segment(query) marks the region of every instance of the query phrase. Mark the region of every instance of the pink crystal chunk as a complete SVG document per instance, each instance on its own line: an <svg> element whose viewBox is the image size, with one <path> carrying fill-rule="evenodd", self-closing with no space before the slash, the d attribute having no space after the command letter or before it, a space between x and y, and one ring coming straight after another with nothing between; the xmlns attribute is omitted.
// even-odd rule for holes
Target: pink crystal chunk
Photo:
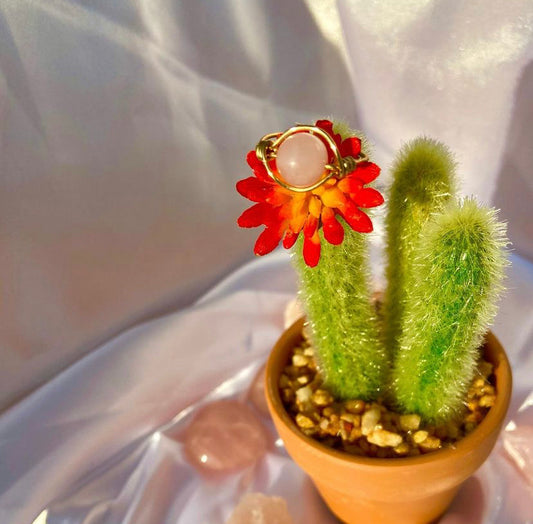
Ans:
<svg viewBox="0 0 533 524"><path fill-rule="evenodd" d="M251 385L248 393L248 397L250 401L257 410L262 414L267 415L269 414L268 407L265 394L265 389L264 385L265 379L265 366L262 366L256 375Z"/></svg>
<svg viewBox="0 0 533 524"><path fill-rule="evenodd" d="M279 173L284 181L289 184L298 187L307 187L317 182L323 177L328 159L328 153L325 145L319 138L309 133L298 133L291 136L282 142L278 149L276 159L276 165Z"/></svg>
<svg viewBox="0 0 533 524"><path fill-rule="evenodd" d="M184 445L184 452L190 463L203 473L213 473L217 474L231 473L252 465L265 454L267 446L267 436L266 431L260 421L251 408L241 402L230 400L223 400L208 405L202 408L195 417L185 432Z"/></svg>
<svg viewBox="0 0 533 524"><path fill-rule="evenodd" d="M232 514L226 524L294 524L289 514L285 500L279 497L272 497L266 496L260 493L251 493L244 495Z"/></svg>

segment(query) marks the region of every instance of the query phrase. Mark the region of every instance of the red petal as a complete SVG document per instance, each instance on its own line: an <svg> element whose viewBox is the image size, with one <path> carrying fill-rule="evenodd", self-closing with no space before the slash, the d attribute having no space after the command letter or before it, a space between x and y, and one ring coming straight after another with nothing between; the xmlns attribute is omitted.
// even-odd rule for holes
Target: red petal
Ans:
<svg viewBox="0 0 533 524"><path fill-rule="evenodd" d="M382 195L376 189L372 188L363 188L362 190L352 195L352 199L357 206L365 208L370 208L378 206L383 204L384 200Z"/></svg>
<svg viewBox="0 0 533 524"><path fill-rule="evenodd" d="M264 202L270 195L273 190L272 186L254 177L249 177L236 183L236 190L243 196L254 202Z"/></svg>
<svg viewBox="0 0 533 524"><path fill-rule="evenodd" d="M346 221L350 226L353 230L364 233L368 233L373 230L373 226L371 221L369 217L355 206L354 204L350 202L343 211L342 215Z"/></svg>
<svg viewBox="0 0 533 524"><path fill-rule="evenodd" d="M257 178L267 182L271 180L263 164L257 157L255 150L251 150L247 155L246 159L248 164L252 169Z"/></svg>
<svg viewBox="0 0 533 524"><path fill-rule="evenodd" d="M349 137L342 141L341 145L339 149L342 157L348 156L357 157L361 151L361 140L357 137Z"/></svg>
<svg viewBox="0 0 533 524"><path fill-rule="evenodd" d="M308 215L305 224L303 228L303 232L305 237L308 238L312 237L316 232L318 227L318 219L311 215Z"/></svg>
<svg viewBox="0 0 533 524"><path fill-rule="evenodd" d="M274 250L278 245L281 239L280 228L278 227L273 227L271 228L267 227L259 236L255 244L254 249L254 253L259 256L262 256Z"/></svg>
<svg viewBox="0 0 533 524"><path fill-rule="evenodd" d="M344 230L343 226L339 223L335 217L335 213L329 208L325 208L322 213L322 217L323 231L324 237L330 244L337 245L341 244L344 238Z"/></svg>
<svg viewBox="0 0 533 524"><path fill-rule="evenodd" d="M319 120L315 122L315 126L323 130L331 136L335 142L338 148L340 147L342 139L341 135L337 133L334 133L333 128L333 123L328 120ZM328 145L328 150L330 149Z"/></svg>
<svg viewBox="0 0 533 524"><path fill-rule="evenodd" d="M331 136L333 136L333 123L328 120L325 119L321 120L317 120L315 124L316 127L318 127L323 130Z"/></svg>
<svg viewBox="0 0 533 524"><path fill-rule="evenodd" d="M240 227L247 228L257 227L261 225L272 225L278 222L278 211L270 206L270 205L262 203L258 203L244 211L238 219L237 222Z"/></svg>
<svg viewBox="0 0 533 524"><path fill-rule="evenodd" d="M363 182L358 178L352 175L349 175L339 181L338 186L344 193L356 193L360 192L363 187Z"/></svg>
<svg viewBox="0 0 533 524"><path fill-rule="evenodd" d="M317 265L320 258L320 254L321 246L319 237L317 232L312 238L305 237L303 247L303 254L304 260L309 267L314 267Z"/></svg>
<svg viewBox="0 0 533 524"><path fill-rule="evenodd" d="M352 175L358 178L365 184L372 182L380 173L380 167L373 163L369 162L360 162Z"/></svg>
<svg viewBox="0 0 533 524"><path fill-rule="evenodd" d="M299 234L297 233L293 233L292 231L288 230L285 235L283 239L283 247L287 249L290 249L295 243L297 239Z"/></svg>

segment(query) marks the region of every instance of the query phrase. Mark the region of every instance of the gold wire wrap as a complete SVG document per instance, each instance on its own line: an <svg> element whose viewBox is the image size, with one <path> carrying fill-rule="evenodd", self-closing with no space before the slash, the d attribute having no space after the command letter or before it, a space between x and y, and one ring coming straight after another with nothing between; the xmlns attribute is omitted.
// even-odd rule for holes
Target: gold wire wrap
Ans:
<svg viewBox="0 0 533 524"><path fill-rule="evenodd" d="M310 191L320 186L333 176L341 178L353 171L359 163L368 161L368 157L365 154L361 153L355 158L351 156L342 157L336 143L330 135L319 127L299 124L282 133L281 132L268 134L262 137L258 143L255 150L258 158L263 164L268 174L276 183L289 190L300 193ZM316 135L325 140L335 155L335 160L333 164L326 164L326 170L322 178L313 184L308 186L295 186L288 184L282 179L270 168L269 161L276 157L277 151L282 142L292 135L301 132L307 132Z"/></svg>

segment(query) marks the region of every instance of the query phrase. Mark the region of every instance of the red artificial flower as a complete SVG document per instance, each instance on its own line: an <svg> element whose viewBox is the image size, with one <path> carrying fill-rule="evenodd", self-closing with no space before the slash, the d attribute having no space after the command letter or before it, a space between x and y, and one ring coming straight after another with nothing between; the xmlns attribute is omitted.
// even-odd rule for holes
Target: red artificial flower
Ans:
<svg viewBox="0 0 533 524"><path fill-rule="evenodd" d="M247 156L247 161L255 175L238 182L236 186L238 193L254 202L253 206L244 211L238 220L238 226L246 228L266 226L257 239L254 249L256 255L264 255L275 249L281 240L286 249L293 246L301 232L304 236L303 254L306 264L311 267L317 266L320 256L320 242L319 229L322 228L323 236L330 244L337 245L344 240L344 229L337 216L342 217L354 231L365 233L371 232L374 228L370 219L361 209L376 207L383 203L383 197L376 189L364 186L374 180L380 174L380 169L376 164L367 161L358 163L356 169L341 179L332 177L315 189L304 192L297 192L284 188L269 176L263 164L257 157L255 151L250 151ZM350 137L343 140L339 134L333 132L333 123L327 120L318 120L315 125L329 134L335 142L342 157L351 156L355 158L361 153L361 143L358 137ZM328 148L330 163L334 158L334 153Z"/></svg>

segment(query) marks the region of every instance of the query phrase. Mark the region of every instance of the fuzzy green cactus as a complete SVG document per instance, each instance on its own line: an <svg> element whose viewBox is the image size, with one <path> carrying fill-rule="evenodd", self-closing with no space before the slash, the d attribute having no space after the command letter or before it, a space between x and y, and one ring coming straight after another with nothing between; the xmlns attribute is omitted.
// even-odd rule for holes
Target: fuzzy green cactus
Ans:
<svg viewBox="0 0 533 524"><path fill-rule="evenodd" d="M393 370L393 386L396 402L402 411L419 413L427 422L440 423L461 414L466 392L473 376L482 338L494 316L505 263L504 248L506 243L504 226L496 221L495 212L478 206L473 200L467 200L461 205L453 205L443 213L435 216L422 230L413 250L413 271L405 282L404 312L399 348Z"/></svg>
<svg viewBox="0 0 533 524"><path fill-rule="evenodd" d="M320 367L328 387L339 399L375 399L386 386L388 363L385 351L380 341L375 309L372 303L369 280L367 238L345 226L345 237L342 245L335 246L323 241L320 263L314 268L308 267L302 257L302 246L297 244L292 258L300 278L300 297L304 305L311 328Z"/></svg>
<svg viewBox="0 0 533 524"><path fill-rule="evenodd" d="M386 219L388 265L386 271L388 285L384 300L384 331L385 345L391 356L395 354L401 331L406 286L412 275L414 261L413 252L422 228L432 214L442 211L453 194L455 183L455 164L449 150L442 144L429 138L421 137L406 144L400 151L393 166L393 180L388 197L388 213Z"/></svg>

